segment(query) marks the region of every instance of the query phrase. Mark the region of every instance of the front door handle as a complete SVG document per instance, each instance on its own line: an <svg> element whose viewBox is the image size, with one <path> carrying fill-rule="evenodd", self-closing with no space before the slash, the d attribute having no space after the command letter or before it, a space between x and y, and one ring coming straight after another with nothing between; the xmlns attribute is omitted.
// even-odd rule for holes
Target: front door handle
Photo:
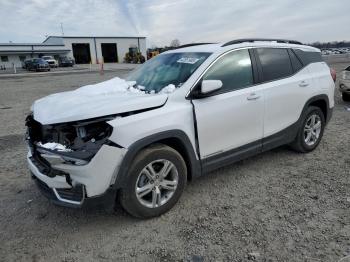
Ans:
<svg viewBox="0 0 350 262"><path fill-rule="evenodd" d="M306 87L310 84L305 81L301 81L299 84L300 87Z"/></svg>
<svg viewBox="0 0 350 262"><path fill-rule="evenodd" d="M252 93L248 95L250 96L247 97L247 100L256 100L260 98L260 95L257 95L256 93Z"/></svg>

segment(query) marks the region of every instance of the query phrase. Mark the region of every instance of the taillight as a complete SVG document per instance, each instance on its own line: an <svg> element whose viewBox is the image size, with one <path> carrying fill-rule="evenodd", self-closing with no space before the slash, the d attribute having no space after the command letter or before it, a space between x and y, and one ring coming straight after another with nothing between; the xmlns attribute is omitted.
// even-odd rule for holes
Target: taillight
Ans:
<svg viewBox="0 0 350 262"><path fill-rule="evenodd" d="M334 69L330 68L330 73L334 82L336 82L336 71Z"/></svg>

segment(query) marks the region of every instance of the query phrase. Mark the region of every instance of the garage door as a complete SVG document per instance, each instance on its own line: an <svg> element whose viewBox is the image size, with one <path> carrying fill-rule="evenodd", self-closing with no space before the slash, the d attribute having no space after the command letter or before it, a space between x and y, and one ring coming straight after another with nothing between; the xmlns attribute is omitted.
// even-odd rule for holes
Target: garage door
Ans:
<svg viewBox="0 0 350 262"><path fill-rule="evenodd" d="M76 64L86 64L90 63L91 59L90 51L90 47L89 43L73 43L72 46L74 59Z"/></svg>
<svg viewBox="0 0 350 262"><path fill-rule="evenodd" d="M105 63L114 63L118 62L117 48L117 44L115 43L103 43L101 44L102 54L103 58Z"/></svg>

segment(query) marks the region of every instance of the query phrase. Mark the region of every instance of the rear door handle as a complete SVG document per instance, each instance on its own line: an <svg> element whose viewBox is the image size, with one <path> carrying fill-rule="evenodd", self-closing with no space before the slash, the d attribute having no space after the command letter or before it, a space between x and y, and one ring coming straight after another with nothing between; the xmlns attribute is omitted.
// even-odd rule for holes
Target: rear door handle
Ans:
<svg viewBox="0 0 350 262"><path fill-rule="evenodd" d="M247 100L256 100L260 98L260 95L257 95L256 93L252 93L248 95L250 96L247 97Z"/></svg>
<svg viewBox="0 0 350 262"><path fill-rule="evenodd" d="M299 84L300 87L306 87L310 84L305 81L301 81Z"/></svg>

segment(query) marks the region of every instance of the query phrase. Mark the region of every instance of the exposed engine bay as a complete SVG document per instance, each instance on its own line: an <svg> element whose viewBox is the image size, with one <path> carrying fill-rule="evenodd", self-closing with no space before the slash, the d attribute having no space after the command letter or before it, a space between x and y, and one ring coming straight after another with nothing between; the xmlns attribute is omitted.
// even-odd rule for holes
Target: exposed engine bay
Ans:
<svg viewBox="0 0 350 262"><path fill-rule="evenodd" d="M29 115L26 120L27 132L26 139L29 141L29 145L41 151L50 151L65 156L78 159L89 160L93 157L103 144L108 143L108 137L111 135L113 128L105 122L115 118L115 116L111 116L97 119L92 119L84 121L80 121L48 125L43 125L34 119L32 115ZM47 143L56 143L63 146L69 150L61 151L43 147Z"/></svg>

